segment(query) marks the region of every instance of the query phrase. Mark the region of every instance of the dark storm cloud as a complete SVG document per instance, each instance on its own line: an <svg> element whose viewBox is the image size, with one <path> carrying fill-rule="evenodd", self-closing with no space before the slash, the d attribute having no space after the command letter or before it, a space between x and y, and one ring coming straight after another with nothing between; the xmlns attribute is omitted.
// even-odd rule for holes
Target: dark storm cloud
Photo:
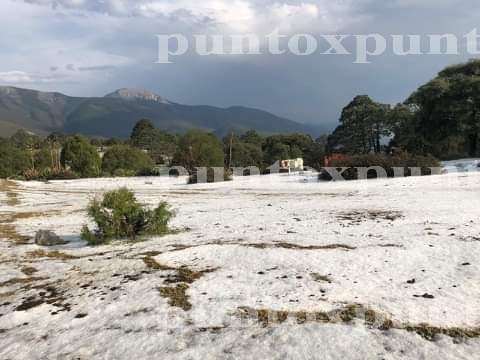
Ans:
<svg viewBox="0 0 480 360"><path fill-rule="evenodd" d="M431 34L454 33L460 37L475 28L480 14L480 4L473 0L336 0L284 1L236 0L199 1L195 0L28 0L3 0L0 4L0 18L7 32L0 42L3 51L0 61L0 72L22 71L26 75L48 73L51 64L71 64L70 71L60 67L55 71L71 78L71 82L40 82L37 88L62 91L74 95L102 95L120 87L148 88L175 102L224 106L241 105L258 107L295 120L321 124L328 128L334 126L344 105L356 94L368 94L380 101L392 103L404 100L417 86L431 78L445 65L466 60L471 56L464 52L459 56L395 56L389 52L373 60L371 64L353 64L352 57L315 55L303 57L289 55L275 56L267 55L236 57L201 57L191 52L168 65L154 63L157 58L156 34L182 33L187 35L207 33L242 34L252 32L265 35L278 27L285 34L307 32L316 35L324 33L343 34L361 34L380 33L387 37L393 34ZM12 30L19 21L25 24L24 28Z"/></svg>

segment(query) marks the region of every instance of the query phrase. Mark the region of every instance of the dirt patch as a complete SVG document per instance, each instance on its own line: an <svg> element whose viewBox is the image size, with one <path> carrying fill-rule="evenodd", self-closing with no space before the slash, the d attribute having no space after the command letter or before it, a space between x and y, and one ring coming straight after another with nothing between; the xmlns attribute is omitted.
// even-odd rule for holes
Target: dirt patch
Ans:
<svg viewBox="0 0 480 360"><path fill-rule="evenodd" d="M480 236L476 237L477 236L471 236L463 237L463 236L459 238L459 241L466 242L479 242L480 240Z"/></svg>
<svg viewBox="0 0 480 360"><path fill-rule="evenodd" d="M328 276L327 275L323 275L316 273L311 273L311 275L314 280L315 281L319 282L323 282L332 283L332 279Z"/></svg>
<svg viewBox="0 0 480 360"><path fill-rule="evenodd" d="M403 218L403 214L399 211L381 210L354 210L352 211L342 211L337 214L336 219L345 225L349 226L361 224L362 222L369 221L375 221L379 222L384 221L388 221L392 222L397 220Z"/></svg>
<svg viewBox="0 0 480 360"><path fill-rule="evenodd" d="M28 297L23 300L22 303L15 308L15 311L26 311L44 304L52 305L55 309L51 313L51 315L55 315L60 312L67 311L71 311L71 305L67 303L65 298L62 292L55 287L51 285L43 285L35 287L35 290L37 290L37 294Z"/></svg>
<svg viewBox="0 0 480 360"><path fill-rule="evenodd" d="M374 246L385 248L404 248L404 246L400 244L379 244Z"/></svg>
<svg viewBox="0 0 480 360"><path fill-rule="evenodd" d="M36 250L31 252L28 252L27 255L34 258L46 258L64 260L69 260L78 259L77 257L72 255L68 254L58 251L46 251L42 249L41 249Z"/></svg>
<svg viewBox="0 0 480 360"><path fill-rule="evenodd" d="M28 284L37 281L45 280L48 278L38 277L29 277L27 278L14 278L0 283L0 287L3 287L15 285L19 284L22 285Z"/></svg>
<svg viewBox="0 0 480 360"><path fill-rule="evenodd" d="M36 268L28 266L24 266L26 267L22 267L21 270L24 274L29 276L34 274L35 273L39 271Z"/></svg>

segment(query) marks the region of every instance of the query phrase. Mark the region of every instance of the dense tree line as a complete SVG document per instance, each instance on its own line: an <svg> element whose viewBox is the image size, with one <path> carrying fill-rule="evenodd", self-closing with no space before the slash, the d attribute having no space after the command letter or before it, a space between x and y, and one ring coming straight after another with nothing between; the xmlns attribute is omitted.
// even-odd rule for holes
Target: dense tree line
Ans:
<svg viewBox="0 0 480 360"><path fill-rule="evenodd" d="M233 133L221 139L207 132L199 130L191 130L182 135L172 135L155 128L150 120L142 119L134 126L129 140L88 138L83 136L53 133L45 139L22 130L7 139L0 139L0 177L15 177L29 179L61 179L106 176L132 176L157 174L155 168L162 165L183 167L191 174L199 167L224 167L227 172L234 167L249 167L254 166L264 173L272 165L281 160L296 158L304 158L307 166L318 168L322 167L326 140L325 136L314 141L309 135L297 134L263 136L253 130L238 134Z"/></svg>

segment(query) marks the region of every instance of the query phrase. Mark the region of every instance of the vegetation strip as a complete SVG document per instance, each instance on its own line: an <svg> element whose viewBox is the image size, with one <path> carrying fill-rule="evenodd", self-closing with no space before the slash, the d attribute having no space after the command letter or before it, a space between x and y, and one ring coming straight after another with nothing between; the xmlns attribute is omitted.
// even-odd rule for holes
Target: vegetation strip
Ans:
<svg viewBox="0 0 480 360"><path fill-rule="evenodd" d="M279 242L281 243L276 243L268 244L264 243L256 244L239 244L239 245L248 247L252 247L261 249L276 248L288 249L299 250L332 250L339 249L348 251L357 249L355 247L343 244L314 245L305 246L289 243Z"/></svg>
<svg viewBox="0 0 480 360"><path fill-rule="evenodd" d="M480 338L480 327L470 328L448 327L439 327L423 323L417 325L395 321L386 315L366 307L360 304L353 304L329 312L283 311L264 309L255 309L248 307L238 307L238 314L241 319L254 320L266 327L270 325L283 323L289 319L295 319L298 324L303 324L307 322L316 322L337 324L338 323L349 323L354 320L364 320L367 327L384 331L393 329L398 330L403 330L416 333L428 341L435 341L439 335L444 335L453 338Z"/></svg>
<svg viewBox="0 0 480 360"><path fill-rule="evenodd" d="M78 257L58 251L46 251L42 249L37 250L26 253L28 255L35 258L47 258L63 260L69 260L78 259Z"/></svg>

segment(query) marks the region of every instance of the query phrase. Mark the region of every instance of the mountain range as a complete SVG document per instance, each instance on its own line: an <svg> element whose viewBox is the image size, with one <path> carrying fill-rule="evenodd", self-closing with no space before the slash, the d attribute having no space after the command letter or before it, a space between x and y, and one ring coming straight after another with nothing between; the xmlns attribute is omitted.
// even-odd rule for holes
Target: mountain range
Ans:
<svg viewBox="0 0 480 360"><path fill-rule="evenodd" d="M102 97L72 97L56 92L44 92L5 86L0 88L0 136L8 136L21 128L43 136L54 131L69 133L77 133L91 136L127 138L136 122L143 118L150 119L160 129L173 133L182 133L193 128L203 129L222 136L231 131L241 132L252 129L264 134L300 132L317 136L322 133L322 128L312 125L303 124L256 109L238 106L223 108L202 105L198 106L184 105L172 102L156 94L144 90L128 89L121 89Z"/></svg>

